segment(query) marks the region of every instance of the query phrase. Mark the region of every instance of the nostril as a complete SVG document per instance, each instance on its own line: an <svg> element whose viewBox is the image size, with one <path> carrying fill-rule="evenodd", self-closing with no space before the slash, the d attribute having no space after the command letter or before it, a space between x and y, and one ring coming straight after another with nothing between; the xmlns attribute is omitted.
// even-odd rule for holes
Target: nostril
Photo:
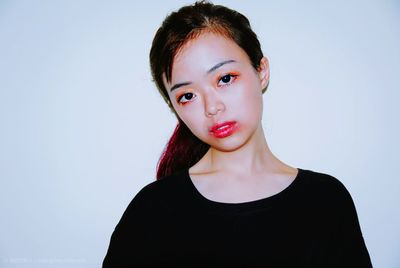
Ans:
<svg viewBox="0 0 400 268"><path fill-rule="evenodd" d="M206 110L206 114L207 116L216 115L217 113L222 111L222 108L215 108L217 107L210 109Z"/></svg>

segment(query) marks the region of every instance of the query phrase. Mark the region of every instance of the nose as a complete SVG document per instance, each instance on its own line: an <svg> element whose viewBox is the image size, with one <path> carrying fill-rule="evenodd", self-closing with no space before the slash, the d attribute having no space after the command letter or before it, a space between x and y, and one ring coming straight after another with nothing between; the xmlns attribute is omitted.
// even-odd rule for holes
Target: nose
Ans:
<svg viewBox="0 0 400 268"><path fill-rule="evenodd" d="M220 112L224 111L225 109L225 105L216 92L206 92L208 93L204 95L205 104L204 102L205 108L205 114L207 117L211 117L216 115Z"/></svg>

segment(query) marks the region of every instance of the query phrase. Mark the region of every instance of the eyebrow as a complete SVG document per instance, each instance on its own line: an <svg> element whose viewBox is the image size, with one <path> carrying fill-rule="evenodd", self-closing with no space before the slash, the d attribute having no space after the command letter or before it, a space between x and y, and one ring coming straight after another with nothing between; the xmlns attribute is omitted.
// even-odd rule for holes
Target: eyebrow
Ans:
<svg viewBox="0 0 400 268"><path fill-rule="evenodd" d="M229 63L236 62L235 60L227 60L222 62L221 62L217 64L208 70L207 73L208 74L214 71L224 65Z"/></svg>
<svg viewBox="0 0 400 268"><path fill-rule="evenodd" d="M170 92L174 91L173 90L183 86L186 86L192 84L191 82L185 82L176 84L172 87L171 86Z"/></svg>
<svg viewBox="0 0 400 268"><path fill-rule="evenodd" d="M214 71L224 65L229 63L236 62L235 60L228 60L221 62L215 65L206 72L208 74ZM185 86L192 84L192 82L181 82L183 83L178 83L171 87L170 92L171 92L176 89L180 87Z"/></svg>

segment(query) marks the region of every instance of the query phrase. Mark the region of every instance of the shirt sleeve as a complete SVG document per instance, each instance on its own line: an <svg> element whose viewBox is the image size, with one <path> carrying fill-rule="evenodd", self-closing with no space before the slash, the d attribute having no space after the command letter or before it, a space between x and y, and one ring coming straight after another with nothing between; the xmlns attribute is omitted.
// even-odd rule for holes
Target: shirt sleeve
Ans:
<svg viewBox="0 0 400 268"><path fill-rule="evenodd" d="M331 197L333 206L332 221L336 224L333 226L332 237L332 241L330 245L329 256L327 260L327 267L350 267L367 268L372 267L371 261L361 230L354 202L350 194L343 184L338 180L335 179L336 183L335 190L333 196Z"/></svg>
<svg viewBox="0 0 400 268"><path fill-rule="evenodd" d="M149 198L146 187L135 196L126 209L111 236L110 243L105 257L103 261L102 268L117 267L121 268L130 267L136 267L144 262L145 255L144 252L150 252L152 246L148 237L155 219L151 218L152 204L152 198Z"/></svg>

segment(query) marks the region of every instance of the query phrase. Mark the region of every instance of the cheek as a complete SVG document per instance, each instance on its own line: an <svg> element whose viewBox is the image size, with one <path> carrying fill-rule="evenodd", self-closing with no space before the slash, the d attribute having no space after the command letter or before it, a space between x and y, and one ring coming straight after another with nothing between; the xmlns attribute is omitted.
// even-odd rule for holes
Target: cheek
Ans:
<svg viewBox="0 0 400 268"><path fill-rule="evenodd" d="M253 129L259 125L262 119L262 113L263 109L262 102L262 95L257 93L254 88L247 88L243 92L241 98L240 103L238 103L236 113L237 117L241 122L245 129Z"/></svg>
<svg viewBox="0 0 400 268"><path fill-rule="evenodd" d="M202 110L198 107L195 106L197 105L192 105L193 103L188 105L191 105L191 107L186 107L183 109L177 110L177 113L179 117L186 125L192 132L194 134L197 136L204 130L205 126L205 122L202 115Z"/></svg>
<svg viewBox="0 0 400 268"><path fill-rule="evenodd" d="M242 83L240 88L237 92L235 103L235 107L238 111L242 112L248 116L254 116L258 113L262 112L262 94L261 87L255 80L250 80Z"/></svg>

